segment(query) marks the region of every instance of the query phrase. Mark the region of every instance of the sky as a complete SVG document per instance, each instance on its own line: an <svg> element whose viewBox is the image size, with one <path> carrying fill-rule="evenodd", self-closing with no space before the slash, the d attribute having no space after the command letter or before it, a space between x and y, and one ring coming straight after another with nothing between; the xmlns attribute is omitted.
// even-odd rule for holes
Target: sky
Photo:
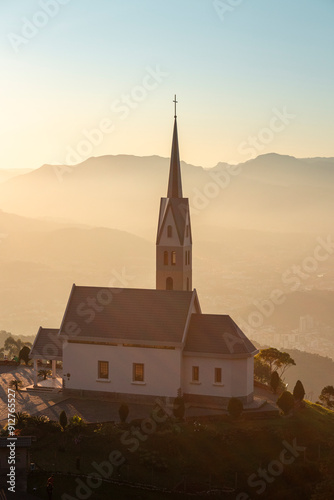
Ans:
<svg viewBox="0 0 334 500"><path fill-rule="evenodd" d="M173 99L176 93L181 160L210 169L219 162L239 163L258 155L273 152L300 157L334 157L333 125L334 107L333 89L334 75L334 0L175 0L37 0L0 0L0 48L1 68L0 91L0 168L38 168L45 163L75 164L91 156L126 154L170 156L174 109Z"/></svg>

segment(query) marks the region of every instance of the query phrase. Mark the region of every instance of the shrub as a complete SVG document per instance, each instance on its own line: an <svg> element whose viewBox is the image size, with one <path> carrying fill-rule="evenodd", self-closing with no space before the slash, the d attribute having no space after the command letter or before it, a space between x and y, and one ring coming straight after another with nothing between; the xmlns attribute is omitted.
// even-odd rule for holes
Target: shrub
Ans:
<svg viewBox="0 0 334 500"><path fill-rule="evenodd" d="M241 414L243 410L243 404L241 400L237 398L233 398L233 397L229 400L228 407L228 412L233 419L237 419Z"/></svg>
<svg viewBox="0 0 334 500"><path fill-rule="evenodd" d="M185 412L185 405L184 398L182 397L177 397L174 399L173 406L173 413L174 417L180 420L183 420Z"/></svg>
<svg viewBox="0 0 334 500"><path fill-rule="evenodd" d="M293 396L296 401L301 401L303 400L305 395L305 391L303 385L300 380L297 380L297 381L293 390Z"/></svg>
<svg viewBox="0 0 334 500"><path fill-rule="evenodd" d="M280 378L277 371L275 371L271 374L270 383L270 384L273 390L274 394L276 394L278 388L280 383Z"/></svg>
<svg viewBox="0 0 334 500"><path fill-rule="evenodd" d="M65 430L68 421L66 413L64 410L62 410L59 416L59 423L63 430Z"/></svg>
<svg viewBox="0 0 334 500"><path fill-rule="evenodd" d="M122 403L120 406L118 411L120 420L123 423L125 423L127 419L129 412L129 408L127 404L126 403Z"/></svg>
<svg viewBox="0 0 334 500"><path fill-rule="evenodd" d="M280 396L277 401L277 405L283 412L286 416L293 409L294 405L294 398L292 394L288 391L284 391Z"/></svg>

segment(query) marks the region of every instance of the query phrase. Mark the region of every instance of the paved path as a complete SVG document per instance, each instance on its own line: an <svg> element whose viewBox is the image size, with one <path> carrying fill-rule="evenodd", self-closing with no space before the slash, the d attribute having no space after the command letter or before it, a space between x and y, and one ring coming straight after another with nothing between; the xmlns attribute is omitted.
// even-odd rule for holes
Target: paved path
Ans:
<svg viewBox="0 0 334 500"><path fill-rule="evenodd" d="M11 380L18 379L22 381L23 390L16 392L16 401L15 410L16 412L23 411L33 414L46 410L65 398L61 393L36 393L26 392L23 388L33 384L33 369L29 367L20 366L18 367L1 367L0 380L0 424L3 425L6 423L8 413L7 408L7 391Z"/></svg>

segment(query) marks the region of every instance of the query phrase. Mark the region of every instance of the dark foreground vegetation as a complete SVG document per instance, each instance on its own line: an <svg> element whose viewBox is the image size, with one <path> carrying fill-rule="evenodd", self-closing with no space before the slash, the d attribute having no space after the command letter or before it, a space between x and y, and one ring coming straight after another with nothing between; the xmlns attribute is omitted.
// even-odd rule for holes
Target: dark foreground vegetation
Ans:
<svg viewBox="0 0 334 500"><path fill-rule="evenodd" d="M68 420L62 415L61 424L42 417L32 417L22 414L17 415L17 425L22 435L35 435L37 439L32 448L32 462L36 465L29 475L29 492L46 499L46 481L51 473L55 474L53 499L68 500L90 498L97 500L109 498L121 499L162 500L169 498L208 497L244 500L256 498L271 499L327 500L332 496L334 471L334 413L319 405L303 402L288 416L276 416L270 419L246 420L242 416L236 419L226 416L213 419L204 418L186 422L164 417L163 413L153 414L148 419L129 422L86 425L78 416Z"/></svg>

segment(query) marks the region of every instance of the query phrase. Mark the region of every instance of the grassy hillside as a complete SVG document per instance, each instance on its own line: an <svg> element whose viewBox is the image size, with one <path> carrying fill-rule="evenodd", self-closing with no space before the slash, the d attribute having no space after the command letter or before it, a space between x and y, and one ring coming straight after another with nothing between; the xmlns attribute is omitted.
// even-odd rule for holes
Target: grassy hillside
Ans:
<svg viewBox="0 0 334 500"><path fill-rule="evenodd" d="M93 464L105 464L112 451L116 451L124 463L108 477L122 482L141 483L175 491L172 498L184 498L184 493L224 489L225 493L217 494L215 498L236 498L244 500L258 497L273 500L282 499L301 500L310 499L318 486L325 489L326 475L322 468L334 452L333 439L334 413L320 406L307 402L304 408L299 410L291 417L278 417L268 420L249 421L243 419L233 422L223 417L214 421L199 420L179 424L171 422L157 425L154 429L143 421L135 421L128 425L106 424L86 427L81 433L80 443L68 430L59 441L59 433L44 432L39 428L39 438L32 449L32 459L42 469L49 472L56 469L60 474L56 479L55 494L66 493L74 498L77 494L77 483L74 477L69 477L68 473L72 471L86 484L86 475L96 471ZM112 496L120 500L124 498L165 499L163 493L150 493L136 489L127 490L105 482L94 489L94 499L98 500ZM47 473L40 472L30 477L30 486L40 489ZM80 456L80 471L76 468ZM177 497L176 492L183 493Z"/></svg>

